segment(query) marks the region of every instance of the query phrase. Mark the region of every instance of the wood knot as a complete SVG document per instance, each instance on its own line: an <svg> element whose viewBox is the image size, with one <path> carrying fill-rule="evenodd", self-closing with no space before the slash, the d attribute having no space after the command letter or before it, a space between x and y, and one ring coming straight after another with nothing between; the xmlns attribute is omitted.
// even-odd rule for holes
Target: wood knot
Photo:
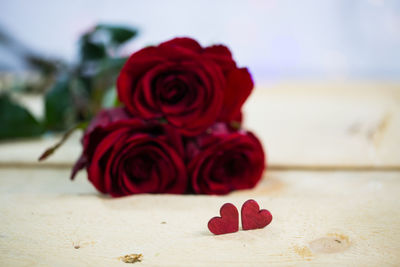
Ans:
<svg viewBox="0 0 400 267"><path fill-rule="evenodd" d="M349 248L350 246L350 242L348 237L342 234L339 234L333 233L331 234L327 234L327 236L315 240L311 242L310 243L310 247L313 252L318 253L335 253L343 251Z"/></svg>

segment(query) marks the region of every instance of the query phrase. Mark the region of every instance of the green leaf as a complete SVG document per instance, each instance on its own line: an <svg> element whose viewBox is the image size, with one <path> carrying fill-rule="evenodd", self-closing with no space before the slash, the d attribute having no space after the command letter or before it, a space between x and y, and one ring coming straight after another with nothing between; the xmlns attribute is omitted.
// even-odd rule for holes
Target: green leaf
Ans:
<svg viewBox="0 0 400 267"><path fill-rule="evenodd" d="M164 118L159 118L158 120L160 124L168 124L168 120L167 119L163 117Z"/></svg>
<svg viewBox="0 0 400 267"><path fill-rule="evenodd" d="M230 125L233 129L239 130L241 127L241 122L239 121L232 121L231 120Z"/></svg>
<svg viewBox="0 0 400 267"><path fill-rule="evenodd" d="M0 139L8 139L22 137L30 137L37 136L43 133L43 127L28 110L13 101L8 95L4 94L0 94Z"/></svg>
<svg viewBox="0 0 400 267"><path fill-rule="evenodd" d="M120 26L115 26L103 24L99 24L96 28L96 30L98 30L106 32L110 36L111 42L116 44L118 45L122 44L137 35L138 31L136 29L128 27Z"/></svg>
<svg viewBox="0 0 400 267"><path fill-rule="evenodd" d="M87 38L83 37L81 41L81 56L82 60L96 60L101 59L107 56L106 49L103 43L96 43L91 41Z"/></svg>
<svg viewBox="0 0 400 267"><path fill-rule="evenodd" d="M66 129L74 123L75 115L74 105L72 95L70 91L70 84L68 79L64 78L55 83L55 85L46 93L45 98L45 124L47 129L57 131Z"/></svg>
<svg viewBox="0 0 400 267"><path fill-rule="evenodd" d="M117 73L118 74L121 70L128 58L126 57L123 57L119 58L107 58L103 60L102 60L100 64L98 64L96 71L96 75L103 75L104 73L112 71Z"/></svg>

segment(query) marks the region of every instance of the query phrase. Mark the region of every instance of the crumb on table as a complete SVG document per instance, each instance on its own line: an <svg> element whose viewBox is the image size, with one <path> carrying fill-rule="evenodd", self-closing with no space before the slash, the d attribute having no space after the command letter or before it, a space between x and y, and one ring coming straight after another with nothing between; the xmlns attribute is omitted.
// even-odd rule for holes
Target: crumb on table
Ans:
<svg viewBox="0 0 400 267"><path fill-rule="evenodd" d="M132 263L141 262L143 258L143 255L141 254L130 254L123 256L119 257L119 259L125 263Z"/></svg>

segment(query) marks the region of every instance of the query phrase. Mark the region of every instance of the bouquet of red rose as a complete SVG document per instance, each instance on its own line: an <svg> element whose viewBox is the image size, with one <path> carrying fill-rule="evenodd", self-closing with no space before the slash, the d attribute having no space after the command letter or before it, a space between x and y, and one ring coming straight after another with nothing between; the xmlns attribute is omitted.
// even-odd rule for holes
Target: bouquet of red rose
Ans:
<svg viewBox="0 0 400 267"><path fill-rule="evenodd" d="M253 82L250 74L246 68L238 68L228 48L219 44L203 48L195 40L188 38L176 38L156 46L147 47L131 55L121 71L117 83L118 98L124 107L103 110L91 121L82 139L83 151L72 172L72 179L81 168L86 168L89 179L100 192L109 194L114 197L142 193L174 193L225 194L238 189L253 188L261 178L265 165L265 155L260 142L253 134L240 128L242 120L241 107L253 89Z"/></svg>

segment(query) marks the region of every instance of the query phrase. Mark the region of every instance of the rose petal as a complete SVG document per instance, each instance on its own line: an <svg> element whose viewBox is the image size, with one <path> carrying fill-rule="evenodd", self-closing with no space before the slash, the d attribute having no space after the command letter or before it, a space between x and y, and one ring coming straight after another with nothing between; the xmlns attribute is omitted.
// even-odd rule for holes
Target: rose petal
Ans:
<svg viewBox="0 0 400 267"><path fill-rule="evenodd" d="M200 46L198 42L193 39L185 37L179 37L162 43L161 42L160 46L178 46L186 48L196 52L200 52L202 51L202 47Z"/></svg>
<svg viewBox="0 0 400 267"><path fill-rule="evenodd" d="M229 73L228 78L227 84L224 95L224 102L223 107L220 114L219 120L222 121L229 122L237 118L241 111L241 107L247 98L250 94L254 86L252 79L250 74L246 68L236 69Z"/></svg>
<svg viewBox="0 0 400 267"><path fill-rule="evenodd" d="M222 45L215 45L205 48L203 54L214 61L215 62L221 67L224 73L227 73L236 68L236 64L233 59L230 51L226 46Z"/></svg>
<svg viewBox="0 0 400 267"><path fill-rule="evenodd" d="M211 132L188 140L187 148L191 150L187 152L189 159L188 171L192 185L193 191L197 193L214 194L226 194L233 190L253 188L261 178L265 165L265 156L260 142L252 133L232 130L227 126L219 123L210 128Z"/></svg>

